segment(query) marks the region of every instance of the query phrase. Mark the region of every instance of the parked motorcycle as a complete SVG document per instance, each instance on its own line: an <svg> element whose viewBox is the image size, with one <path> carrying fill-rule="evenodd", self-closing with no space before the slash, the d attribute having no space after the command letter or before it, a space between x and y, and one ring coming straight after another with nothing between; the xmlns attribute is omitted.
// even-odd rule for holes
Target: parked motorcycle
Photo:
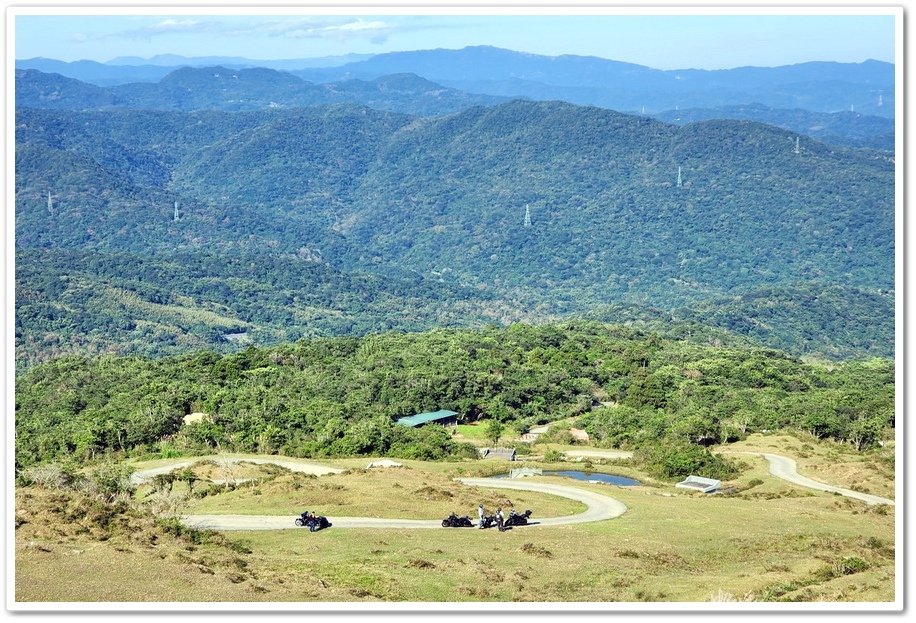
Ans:
<svg viewBox="0 0 916 623"><path fill-rule="evenodd" d="M309 511L304 511L299 517L295 519L295 525L299 527L307 527L311 533L331 526L332 525L325 516L320 516L309 513Z"/></svg>
<svg viewBox="0 0 916 623"><path fill-rule="evenodd" d="M521 514L511 511L508 517L504 523L505 526L520 526L527 525L532 512L531 510L527 510Z"/></svg>
<svg viewBox="0 0 916 623"><path fill-rule="evenodd" d="M447 518L442 520L442 527L451 527L455 528L460 527L473 527L473 523L468 516L459 517L456 513L452 512Z"/></svg>

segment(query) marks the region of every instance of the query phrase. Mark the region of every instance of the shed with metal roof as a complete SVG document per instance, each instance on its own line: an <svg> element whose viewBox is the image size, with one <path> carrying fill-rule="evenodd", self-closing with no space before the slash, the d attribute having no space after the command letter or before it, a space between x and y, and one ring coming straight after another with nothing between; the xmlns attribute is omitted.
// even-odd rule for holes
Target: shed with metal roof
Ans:
<svg viewBox="0 0 916 623"><path fill-rule="evenodd" d="M453 426L457 425L457 413L449 410L440 410L433 412L421 413L406 417L401 418L396 421L397 424L412 427L418 426L433 422L445 426Z"/></svg>

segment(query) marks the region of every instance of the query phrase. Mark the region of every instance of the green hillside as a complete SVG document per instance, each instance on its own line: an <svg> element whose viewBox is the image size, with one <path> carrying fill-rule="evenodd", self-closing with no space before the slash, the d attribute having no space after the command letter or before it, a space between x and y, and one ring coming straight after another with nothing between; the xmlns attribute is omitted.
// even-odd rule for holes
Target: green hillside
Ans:
<svg viewBox="0 0 916 623"><path fill-rule="evenodd" d="M381 165L365 176L358 195L367 199L354 206L349 235L363 241L359 252L422 270L450 269L465 279L494 286L496 282L546 290L575 290L575 297L616 298L668 307L736 288L811 280L890 288L893 281L893 164L871 152L840 150L807 140L795 155L794 135L755 123L724 121L690 125L680 128L602 110L555 104L517 102L494 108L471 110L450 118L429 121L401 132L382 154ZM530 207L531 227L523 227L526 203ZM678 169L682 170L682 187L677 186Z"/></svg>
<svg viewBox="0 0 916 623"><path fill-rule="evenodd" d="M410 73L399 73L362 80L344 78L328 84L315 84L301 79L288 72L264 68L234 68L212 66L175 68L155 82L145 81L138 75L138 81L107 87L102 87L58 74L31 69L17 69L15 76L17 107L81 111L91 110L224 111L231 112L297 108L336 104L360 104L377 109L419 115L449 114L476 105L495 105L510 99L500 96L475 94L443 86Z"/></svg>
<svg viewBox="0 0 916 623"><path fill-rule="evenodd" d="M894 420L894 362L875 360L826 366L809 365L773 350L703 346L623 327L584 322L537 327L523 325L477 330L436 330L423 333L388 333L358 338L325 338L219 356L208 352L158 359L104 357L92 360L64 358L32 368L17 382L17 467L68 456L79 461L107 451L138 453L169 447L204 450L218 446L224 450L310 456L369 454L434 459L462 451L443 427L407 428L392 424L397 417L442 408L458 411L462 420L497 419L509 425L529 425L575 416L599 444L646 450L683 451L688 460L707 460L699 446L739 438L753 431L792 428L866 447L876 444ZM182 427L183 416L200 410L211 415L213 421Z"/></svg>
<svg viewBox="0 0 916 623"><path fill-rule="evenodd" d="M757 104L747 104L708 108L671 110L653 114L654 118L679 125L695 122L722 119L739 119L756 121L802 134L823 142L852 147L869 147L893 152L895 146L895 123L893 118L863 114L851 111L831 112L816 112L799 108L791 109L779 109Z"/></svg>
<svg viewBox="0 0 916 623"><path fill-rule="evenodd" d="M389 284L405 278L416 287L429 289L415 323L400 311L417 306L411 293L398 285L395 297L352 324L306 319L289 309L280 292L302 293L302 286L281 270L259 276L251 286L270 293L260 304L271 318L258 324L265 343L300 336L430 327L448 306L456 323L526 318L535 322L615 304L662 310L692 322L709 323L793 352L834 358L893 355L894 224L893 160L882 152L838 148L802 138L797 154L795 134L753 122L711 121L678 127L641 117L560 103L515 102L436 118L419 118L350 106L255 112L73 112L22 109L16 112L16 250L73 250L100 254L90 265L110 263L108 254L125 252L155 263L209 264L208 253L228 259L210 279L249 282L237 254L270 268L296 257L327 267L338 287L329 308L350 311L348 281L372 274ZM240 308L225 314L226 301L188 294L183 301L196 329L169 320L163 335L215 335L234 323L253 323ZM121 274L85 272L72 285L93 292L98 319L129 316L115 302L121 285L133 279L128 263L115 261ZM23 320L19 361L40 361L56 351L31 333L43 326L41 313ZM62 315L81 312L41 294L40 272L19 270L16 286ZM116 328L110 341L138 353L138 335ZM831 307L850 293L855 302L845 313L827 319ZM761 302L769 288L784 304L775 316ZM201 345L197 338L176 340L175 349ZM71 317L65 324L92 328Z"/></svg>
<svg viewBox="0 0 916 623"><path fill-rule="evenodd" d="M389 330L416 331L438 327L479 326L534 318L537 314L519 301L508 301L486 293L419 279L406 274L391 279L364 273L342 273L327 266L306 251L296 254L247 253L229 257L206 251L177 253L170 257L69 250L33 250L17 253L16 327L17 367L20 371L49 358L68 355L127 354L162 356L203 349L234 352L251 344L275 344L305 337L362 334Z"/></svg>

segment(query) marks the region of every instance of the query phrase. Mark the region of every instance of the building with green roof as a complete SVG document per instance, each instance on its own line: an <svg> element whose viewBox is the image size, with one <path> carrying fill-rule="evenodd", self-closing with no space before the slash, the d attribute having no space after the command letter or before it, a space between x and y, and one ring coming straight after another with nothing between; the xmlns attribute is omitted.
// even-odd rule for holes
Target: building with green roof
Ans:
<svg viewBox="0 0 916 623"><path fill-rule="evenodd" d="M445 426L453 426L457 425L457 413L449 410L440 410L433 412L421 413L406 417L400 418L396 421L397 424L412 427L423 425L432 422Z"/></svg>

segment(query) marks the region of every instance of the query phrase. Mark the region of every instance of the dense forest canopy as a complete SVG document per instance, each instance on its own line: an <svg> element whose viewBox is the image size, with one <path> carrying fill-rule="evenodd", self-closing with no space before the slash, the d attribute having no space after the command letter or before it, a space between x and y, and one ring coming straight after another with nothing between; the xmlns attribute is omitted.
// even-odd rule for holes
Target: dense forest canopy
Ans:
<svg viewBox="0 0 916 623"><path fill-rule="evenodd" d="M881 152L830 146L753 122L713 121L678 127L645 118L568 104L517 101L436 118L422 118L352 106L247 112L59 111L18 108L16 120L17 362L23 367L59 354L113 352L161 355L201 347L232 349L224 336L244 332L259 345L302 337L523 320L539 322L623 306L650 320L658 310L675 318L713 325L788 351L836 359L893 355L894 239L893 158ZM149 279L132 272L131 263L144 267ZM762 304L764 291L776 306Z"/></svg>
<svg viewBox="0 0 916 623"><path fill-rule="evenodd" d="M442 408L457 411L462 421L495 420L521 428L576 415L598 444L651 452L652 447L695 448L739 438L750 432L788 428L847 442L862 450L876 444L894 420L894 362L880 359L826 366L806 364L771 349L703 346L625 327L581 322L535 327L521 324L475 330L437 330L421 333L390 332L363 337L310 339L271 348L250 348L235 354L196 353L153 360L133 357L61 358L32 368L18 380L16 398L17 468L48 460L89 460L105 452L140 453L167 448L279 453L307 457L367 454L433 459L466 452L442 427L404 428L393 423L399 417ZM204 411L211 419L183 426L184 415Z"/></svg>

